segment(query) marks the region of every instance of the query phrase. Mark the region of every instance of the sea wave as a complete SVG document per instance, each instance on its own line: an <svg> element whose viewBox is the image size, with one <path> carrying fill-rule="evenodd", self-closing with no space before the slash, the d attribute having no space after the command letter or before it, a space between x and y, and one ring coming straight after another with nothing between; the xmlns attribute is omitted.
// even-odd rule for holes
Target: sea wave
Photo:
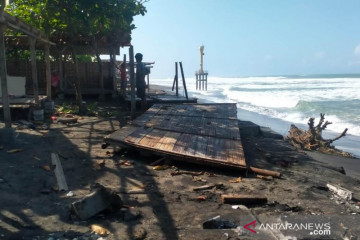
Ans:
<svg viewBox="0 0 360 240"><path fill-rule="evenodd" d="M231 102L238 103L239 108L273 118L297 124L306 124L310 117L318 117L320 113L326 114L326 119L334 123L329 126L329 130L339 133L345 128L349 128L349 133L360 137L360 100L359 96L360 88L360 78L320 78L314 77L310 78L302 77L295 78L279 76L277 77L256 77L234 78L208 77L208 91L196 91L195 78L187 78L186 83L190 96L213 102ZM173 79L166 79L159 82L153 81L156 84L168 86L172 86ZM180 92L183 92L182 83L180 83Z"/></svg>

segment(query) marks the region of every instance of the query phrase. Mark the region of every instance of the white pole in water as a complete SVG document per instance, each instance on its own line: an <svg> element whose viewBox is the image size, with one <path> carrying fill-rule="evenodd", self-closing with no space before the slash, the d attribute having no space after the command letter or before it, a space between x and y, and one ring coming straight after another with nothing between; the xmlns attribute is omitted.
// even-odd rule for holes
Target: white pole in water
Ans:
<svg viewBox="0 0 360 240"><path fill-rule="evenodd" d="M203 70L203 60L204 50L204 46L202 46L204 45L200 46L200 67L199 74L203 74L204 73Z"/></svg>

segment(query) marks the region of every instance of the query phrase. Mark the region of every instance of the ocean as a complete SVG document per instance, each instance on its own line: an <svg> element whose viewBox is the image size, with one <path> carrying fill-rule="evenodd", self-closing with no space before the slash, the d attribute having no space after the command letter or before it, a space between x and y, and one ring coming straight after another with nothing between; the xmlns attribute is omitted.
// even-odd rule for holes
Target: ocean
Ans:
<svg viewBox="0 0 360 240"><path fill-rule="evenodd" d="M348 128L346 136L338 140L333 143L336 147L354 154L355 156L360 157L360 75L319 75L297 76L257 77L242 77L236 78L208 77L208 87L207 91L202 91L196 90L195 78L186 78L186 83L189 96L197 98L199 102L217 102L221 103L228 102L237 103L238 113L239 120L248 120L260 125L272 128L275 131L286 136L292 123L303 129L307 129L307 122L310 117L314 117L316 124L320 118L320 113L325 113L325 120L332 122L327 129L323 131L323 137L328 139L337 137L346 128ZM170 87L172 86L173 79L151 79L150 83ZM179 78L180 94L185 95L182 86L181 78Z"/></svg>

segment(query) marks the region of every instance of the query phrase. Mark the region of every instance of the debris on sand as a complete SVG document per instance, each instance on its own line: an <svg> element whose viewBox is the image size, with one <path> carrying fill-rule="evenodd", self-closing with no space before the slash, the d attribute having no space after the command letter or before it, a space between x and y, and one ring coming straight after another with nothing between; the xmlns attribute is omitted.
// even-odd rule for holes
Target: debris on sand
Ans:
<svg viewBox="0 0 360 240"><path fill-rule="evenodd" d="M74 202L71 205L72 212L79 218L82 220L85 220L107 209L114 211L120 209L122 205L122 201L120 197L113 191L99 184L95 184L93 192L86 196L82 199Z"/></svg>

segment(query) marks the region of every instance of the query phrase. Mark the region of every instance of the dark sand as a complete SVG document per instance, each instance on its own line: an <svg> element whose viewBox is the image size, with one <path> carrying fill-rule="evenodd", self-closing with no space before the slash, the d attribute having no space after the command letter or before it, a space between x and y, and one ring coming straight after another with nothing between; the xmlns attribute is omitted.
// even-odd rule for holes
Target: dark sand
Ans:
<svg viewBox="0 0 360 240"><path fill-rule="evenodd" d="M356 200L345 200L336 196L325 187L327 183L338 184L354 192L354 197L359 198L360 182L355 164L360 160L299 151L283 140L281 135L277 134L266 128L262 128L250 122L239 122L243 145L248 164L266 169L280 172L283 177L269 181L256 178L255 174L197 165L168 160L167 164L174 167L161 171L156 171L149 164L160 158L143 152L119 149L114 146L104 149L100 148L105 136L121 128L129 119L128 109L114 102L101 104L102 111L117 111L118 116L109 118L91 117L83 117L75 124L66 125L59 123L51 123L49 130L16 129L16 140L10 146L7 141L0 143L0 191L0 239L44 239L48 240L61 239L81 240L101 239L98 235L91 233L90 224L102 224L112 233L102 239L192 240L201 239L285 239L296 239L316 239L308 231L303 234L296 231L259 230L260 223L284 222L292 218L297 218L297 222L311 221L327 222L331 220L331 235L327 235L320 239L356 239L355 236L360 236L359 221L360 210ZM69 206L73 201L78 200L90 193L90 186L95 183L99 183L119 193L125 205L132 208L123 208L119 211L102 213L85 221L74 218L70 213ZM56 192L51 189L56 183L54 173L43 169L43 165L51 165L50 154L54 152L59 153L69 188L76 195L67 197L67 192ZM266 195L268 204L249 205L234 209L228 204L223 204L220 198L221 194L231 194ZM202 223L215 215L238 225L238 229L219 230L215 229L203 229ZM185 174L176 176L170 175L176 169L200 172L207 172L197 178ZM192 189L206 184L223 184L222 187L195 193ZM256 220L256 235L242 226ZM344 166L348 175L341 174L327 165ZM144 194L126 194L132 190L144 190ZM23 151L11 154L6 151L16 147ZM104 161L105 166L100 168L94 167L100 161ZM242 176L242 181L238 183L228 182ZM206 200L197 200L200 195ZM129 166L122 164L128 160Z"/></svg>

